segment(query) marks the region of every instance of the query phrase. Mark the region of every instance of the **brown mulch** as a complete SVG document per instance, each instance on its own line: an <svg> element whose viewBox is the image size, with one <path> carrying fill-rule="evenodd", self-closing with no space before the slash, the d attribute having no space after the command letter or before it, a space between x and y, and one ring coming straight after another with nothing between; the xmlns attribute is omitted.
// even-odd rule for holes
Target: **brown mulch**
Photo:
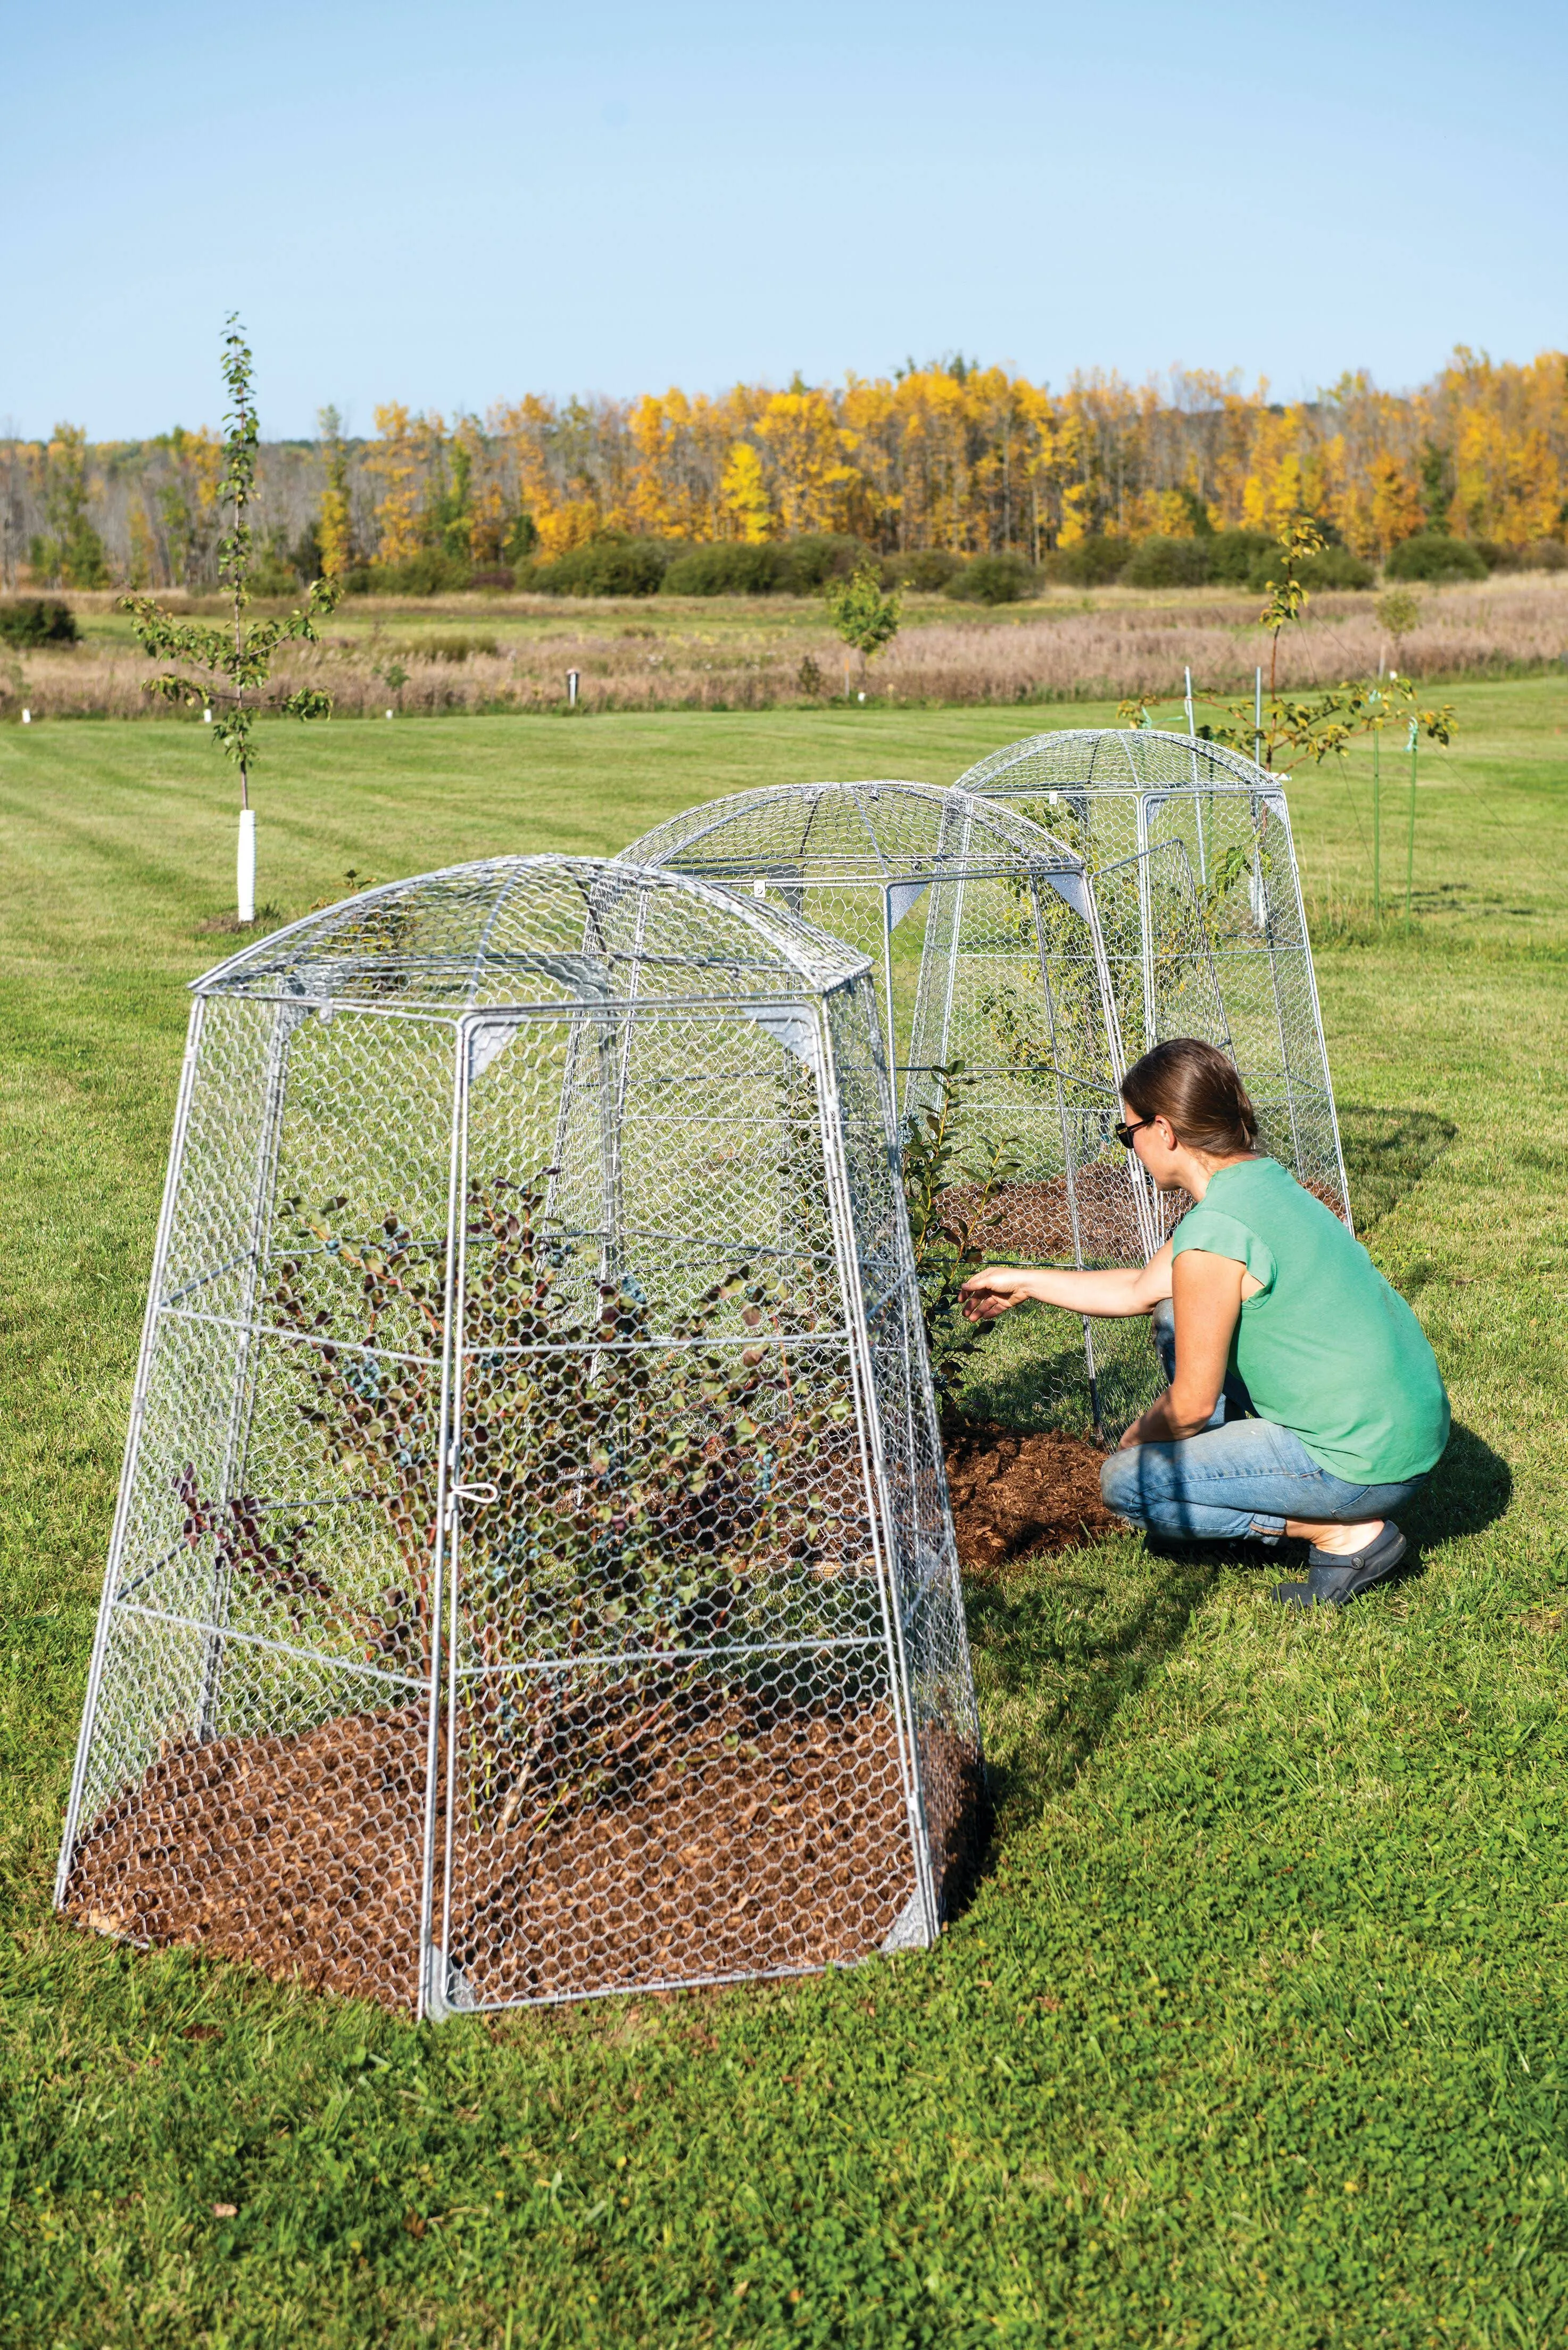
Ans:
<svg viewBox="0 0 1568 2350"><path fill-rule="evenodd" d="M758 1723L732 1705L685 1723L634 1788L513 1830L462 1804L453 1844L452 1957L476 2002L579 1995L599 1990L853 1961L880 1948L913 1888L907 1817L890 1716L886 1707L860 1706L834 1716L790 1711ZM410 2010L417 1996L426 1731L419 1708L333 1720L294 1736L234 1737L170 1748L85 1837L66 1898L67 1912L88 1928L149 1943L178 1943L254 1962L269 1974ZM946 1732L922 1731L929 1826L948 1894L958 1895L973 1856L981 1787L974 1763Z"/></svg>
<svg viewBox="0 0 1568 2350"><path fill-rule="evenodd" d="M981 1188L972 1182L950 1186L939 1195L938 1205L947 1214L972 1220L971 1244L987 1257L1071 1263L1075 1254L1072 1220L1064 1178L1015 1182L1000 1186L989 1204L981 1211ZM1130 1264L1142 1263L1144 1254L1130 1182L1123 1169L1100 1161L1081 1170L1075 1180L1079 1243L1085 1260ZM1184 1191L1163 1195L1158 1209L1167 1234L1193 1202ZM1343 1219L1343 1208L1334 1191L1314 1180L1303 1187Z"/></svg>
<svg viewBox="0 0 1568 2350"><path fill-rule="evenodd" d="M981 1186L971 1183L950 1186L940 1195L938 1204L945 1212L973 1219L972 1243L984 1254L1071 1262L1075 1254L1073 1225L1064 1177L1046 1180L1010 1182L1000 1187L983 1211L980 1208ZM1080 1241L1085 1258L1124 1263L1143 1261L1132 1187L1123 1168L1098 1162L1081 1170L1075 1181Z"/></svg>
<svg viewBox="0 0 1568 2350"><path fill-rule="evenodd" d="M950 1435L945 1459L961 1565L972 1572L995 1574L1012 1559L1078 1547L1106 1534L1125 1531L1124 1522L1105 1505L1098 1484L1103 1449L1087 1439L1058 1432L1027 1433L990 1425L973 1425Z"/></svg>

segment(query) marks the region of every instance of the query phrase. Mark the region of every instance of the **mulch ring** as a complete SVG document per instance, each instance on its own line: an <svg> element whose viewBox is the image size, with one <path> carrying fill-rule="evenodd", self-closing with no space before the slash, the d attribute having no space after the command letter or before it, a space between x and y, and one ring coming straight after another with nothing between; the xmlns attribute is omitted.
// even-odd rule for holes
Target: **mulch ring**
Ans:
<svg viewBox="0 0 1568 2350"><path fill-rule="evenodd" d="M971 1182L950 1186L938 1198L943 1213L971 1221L972 1245L985 1256L1071 1263L1079 1248L1085 1259L1126 1263L1141 1262L1144 1252L1140 1242L1132 1181L1124 1167L1100 1161L1078 1171L1070 1202L1064 1178L1013 1181L1000 1185L986 1207L981 1208L981 1187ZM1075 1245L1073 1209L1078 1211Z"/></svg>
<svg viewBox="0 0 1568 2350"><path fill-rule="evenodd" d="M1058 1432L1030 1433L972 1423L950 1433L945 1460L961 1565L975 1574L996 1575L1012 1560L1044 1553L1059 1553L1126 1530L1124 1523L1102 1500L1098 1476L1106 1453L1091 1440Z"/></svg>
<svg viewBox="0 0 1568 2350"><path fill-rule="evenodd" d="M454 1837L452 1944L454 2004L481 2004L851 1962L879 1949L912 1893L913 1869L902 1782L888 1707L854 1703L836 1712L782 1711L759 1722L731 1704L684 1723L630 1789L559 1807L547 1830L505 1830L462 1801ZM426 1727L419 1708L336 1718L294 1735L234 1737L171 1745L85 1836L64 1905L81 1925L145 1943L181 1944L257 1964L269 1975L410 2010L417 1996ZM980 1784L973 1761L944 1730L922 1731L928 1818L940 1879L960 1896L977 1843Z"/></svg>

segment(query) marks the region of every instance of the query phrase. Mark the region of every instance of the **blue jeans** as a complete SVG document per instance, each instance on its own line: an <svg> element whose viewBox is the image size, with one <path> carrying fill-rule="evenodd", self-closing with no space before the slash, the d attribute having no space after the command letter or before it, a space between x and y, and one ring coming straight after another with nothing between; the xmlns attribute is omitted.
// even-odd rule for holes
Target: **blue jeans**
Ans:
<svg viewBox="0 0 1568 2350"><path fill-rule="evenodd" d="M1273 1544L1283 1535L1286 1521L1355 1523L1393 1516L1426 1484L1426 1475L1403 1482L1371 1485L1350 1482L1320 1467L1293 1432L1253 1416L1242 1382L1230 1378L1209 1426L1194 1437L1168 1443L1145 1444L1109 1455L1101 1471L1102 1493L1109 1508L1148 1532L1177 1540L1256 1539ZM1168 1304L1154 1309L1153 1335L1168 1378L1175 1375L1174 1322Z"/></svg>

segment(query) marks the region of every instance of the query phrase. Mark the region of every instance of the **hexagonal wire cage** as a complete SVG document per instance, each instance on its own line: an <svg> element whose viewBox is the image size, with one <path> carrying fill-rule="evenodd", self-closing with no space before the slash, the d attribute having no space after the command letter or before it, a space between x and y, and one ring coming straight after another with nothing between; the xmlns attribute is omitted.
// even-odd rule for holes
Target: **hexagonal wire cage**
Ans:
<svg viewBox="0 0 1568 2350"><path fill-rule="evenodd" d="M1021 813L957 790L885 780L762 787L686 811L642 837L626 853L639 863L673 867L782 903L876 960L889 1058L901 1080L906 1119L941 1106L944 1070L961 1062L961 1084L949 1090L964 1176L945 1198L992 1258L1086 1265L1139 1262L1156 1244L1158 1210L1135 1162L1113 1139L1123 1058L1111 969L1083 856ZM1032 1419L1038 1425L1118 1431L1160 1384L1143 1324L1085 1323L1073 1346L1025 1347ZM1213 992L1200 924L1170 927L1158 989L1199 993L1211 1010ZM986 1198L985 1169L1010 1170ZM1012 1358L1011 1330L986 1351Z"/></svg>
<svg viewBox="0 0 1568 2350"><path fill-rule="evenodd" d="M1348 1191L1285 794L1281 777L1220 743L1152 730L1064 730L1029 737L990 754L960 776L956 787L1023 806L1085 857L1092 874L1128 1058L1177 1032L1203 1035L1231 1052L1258 1109L1263 1144L1349 1224ZM1189 968L1195 924L1209 964L1206 984L1186 989L1162 982L1161 970L1172 941Z"/></svg>
<svg viewBox="0 0 1568 2350"><path fill-rule="evenodd" d="M122 1483L59 1869L57 1902L88 1927L142 1942L184 1941L423 2014L797 1971L930 1940L973 1854L980 1783L978 1725L907 1225L896 1191L891 1097L867 961L773 905L625 863L543 856L465 866L363 893L252 946L197 983Z"/></svg>

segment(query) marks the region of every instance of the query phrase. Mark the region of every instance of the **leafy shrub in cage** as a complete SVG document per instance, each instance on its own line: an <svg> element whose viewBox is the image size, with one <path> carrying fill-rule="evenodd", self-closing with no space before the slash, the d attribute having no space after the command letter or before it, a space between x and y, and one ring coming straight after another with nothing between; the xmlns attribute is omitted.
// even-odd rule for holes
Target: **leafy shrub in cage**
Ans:
<svg viewBox="0 0 1568 2350"><path fill-rule="evenodd" d="M783 911L693 882L593 860L536 858L458 868L329 907L199 983L119 1508L60 1866L59 1900L85 1924L141 1940L183 1940L426 2012L803 1968L930 1939L973 1850L979 1744L913 1266L894 1181L892 1106L866 964Z"/></svg>
<svg viewBox="0 0 1568 2350"><path fill-rule="evenodd" d="M1283 781L1229 748L1201 738L1134 730L1067 730L1027 738L991 754L959 777L957 788L1016 806L1056 833L1085 859L1106 938L1116 1016L1127 1060L1171 1035L1198 1034L1231 1054L1259 1110L1262 1143L1349 1223L1348 1194Z"/></svg>
<svg viewBox="0 0 1568 2350"><path fill-rule="evenodd" d="M941 1268L926 1285L934 1321L950 1321L954 1268L978 1240L995 1258L1084 1265L1128 1263L1154 1246L1157 1211L1135 1165L1113 1139L1123 1054L1108 964L1085 861L1075 849L1016 811L955 792L896 780L775 787L736 795L685 812L633 844L629 858L704 877L785 905L872 958L906 1133L919 1154L935 1119L948 1176L925 1229ZM1039 1355L1033 1410L1048 1424L1083 1430L1125 1425L1158 1381L1145 1330L1085 1325L1075 1347ZM950 1405L960 1347L953 1333L940 1365Z"/></svg>

